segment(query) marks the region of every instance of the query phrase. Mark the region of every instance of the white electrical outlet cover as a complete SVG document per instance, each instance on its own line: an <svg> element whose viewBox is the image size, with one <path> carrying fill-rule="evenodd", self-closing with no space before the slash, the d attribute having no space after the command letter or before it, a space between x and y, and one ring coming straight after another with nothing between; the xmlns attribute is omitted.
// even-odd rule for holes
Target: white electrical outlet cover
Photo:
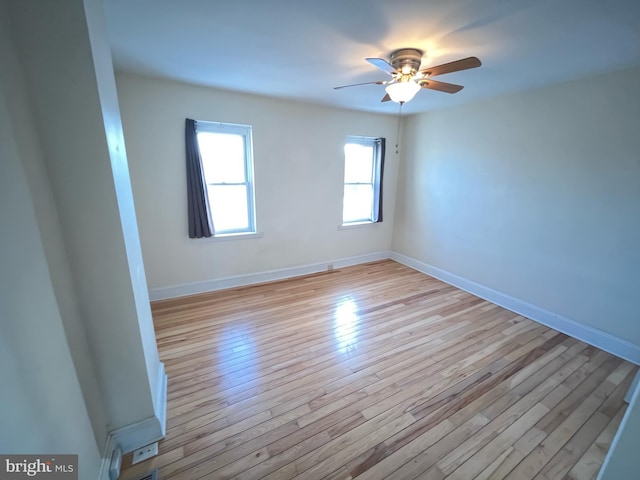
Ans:
<svg viewBox="0 0 640 480"><path fill-rule="evenodd" d="M132 464L136 464L154 456L158 455L158 446L157 442L150 445L141 448L133 452Z"/></svg>

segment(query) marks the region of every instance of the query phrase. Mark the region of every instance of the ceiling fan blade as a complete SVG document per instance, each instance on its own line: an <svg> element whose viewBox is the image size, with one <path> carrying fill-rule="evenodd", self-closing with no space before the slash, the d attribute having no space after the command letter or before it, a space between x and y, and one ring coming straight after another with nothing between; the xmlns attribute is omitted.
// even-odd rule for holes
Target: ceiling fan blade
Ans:
<svg viewBox="0 0 640 480"><path fill-rule="evenodd" d="M421 75L432 77L438 75L446 74L468 69L475 68L481 66L481 63L479 59L475 57L469 57L464 59L459 60L436 66L431 67L421 70Z"/></svg>
<svg viewBox="0 0 640 480"><path fill-rule="evenodd" d="M396 69L390 64L386 60L379 58L368 58L364 59L376 67L391 75L393 75L397 73Z"/></svg>
<svg viewBox="0 0 640 480"><path fill-rule="evenodd" d="M368 85L372 84L376 84L380 85L386 83L385 81L379 80L381 81L367 82L354 84L346 85L341 86L333 87L335 89L339 89L357 86Z"/></svg>
<svg viewBox="0 0 640 480"><path fill-rule="evenodd" d="M419 81L420 86L423 88L435 90L447 93L453 94L458 92L464 88L463 86L449 83L441 82L429 79L424 79Z"/></svg>
<svg viewBox="0 0 640 480"><path fill-rule="evenodd" d="M390 98L389 94L386 94L381 100L381 102L386 102L391 100L391 96Z"/></svg>

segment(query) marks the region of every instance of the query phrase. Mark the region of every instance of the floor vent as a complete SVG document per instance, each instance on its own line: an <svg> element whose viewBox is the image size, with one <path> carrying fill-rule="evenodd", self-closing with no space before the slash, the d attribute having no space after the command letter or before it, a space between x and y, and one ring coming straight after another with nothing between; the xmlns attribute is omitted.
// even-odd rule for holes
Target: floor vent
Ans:
<svg viewBox="0 0 640 480"><path fill-rule="evenodd" d="M156 469L151 472L145 474L137 479L138 480L156 480L158 479L157 474L157 469Z"/></svg>

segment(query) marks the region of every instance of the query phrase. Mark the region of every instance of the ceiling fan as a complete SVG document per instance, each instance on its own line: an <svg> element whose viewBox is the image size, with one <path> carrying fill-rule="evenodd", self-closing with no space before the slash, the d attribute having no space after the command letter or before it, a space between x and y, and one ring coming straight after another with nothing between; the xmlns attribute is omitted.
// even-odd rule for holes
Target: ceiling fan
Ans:
<svg viewBox="0 0 640 480"><path fill-rule="evenodd" d="M365 58L368 62L390 75L392 79L333 87L337 89L372 84L387 85L385 89L387 94L380 101L385 102L390 100L402 104L412 99L419 90L423 88L454 94L462 90L464 86L432 80L435 76L478 67L482 64L477 57L470 57L420 70L423 50L409 48L397 49L391 53L389 62L381 58Z"/></svg>

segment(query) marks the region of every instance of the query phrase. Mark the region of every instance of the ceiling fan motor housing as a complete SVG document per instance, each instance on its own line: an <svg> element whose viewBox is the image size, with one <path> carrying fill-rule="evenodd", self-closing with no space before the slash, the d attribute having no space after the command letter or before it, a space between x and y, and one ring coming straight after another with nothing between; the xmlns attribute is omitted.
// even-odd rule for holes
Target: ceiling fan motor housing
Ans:
<svg viewBox="0 0 640 480"><path fill-rule="evenodd" d="M399 72L406 75L415 75L420 67L423 54L423 51L416 49L410 49L407 48L403 49L399 49L392 52L390 56L390 64Z"/></svg>

